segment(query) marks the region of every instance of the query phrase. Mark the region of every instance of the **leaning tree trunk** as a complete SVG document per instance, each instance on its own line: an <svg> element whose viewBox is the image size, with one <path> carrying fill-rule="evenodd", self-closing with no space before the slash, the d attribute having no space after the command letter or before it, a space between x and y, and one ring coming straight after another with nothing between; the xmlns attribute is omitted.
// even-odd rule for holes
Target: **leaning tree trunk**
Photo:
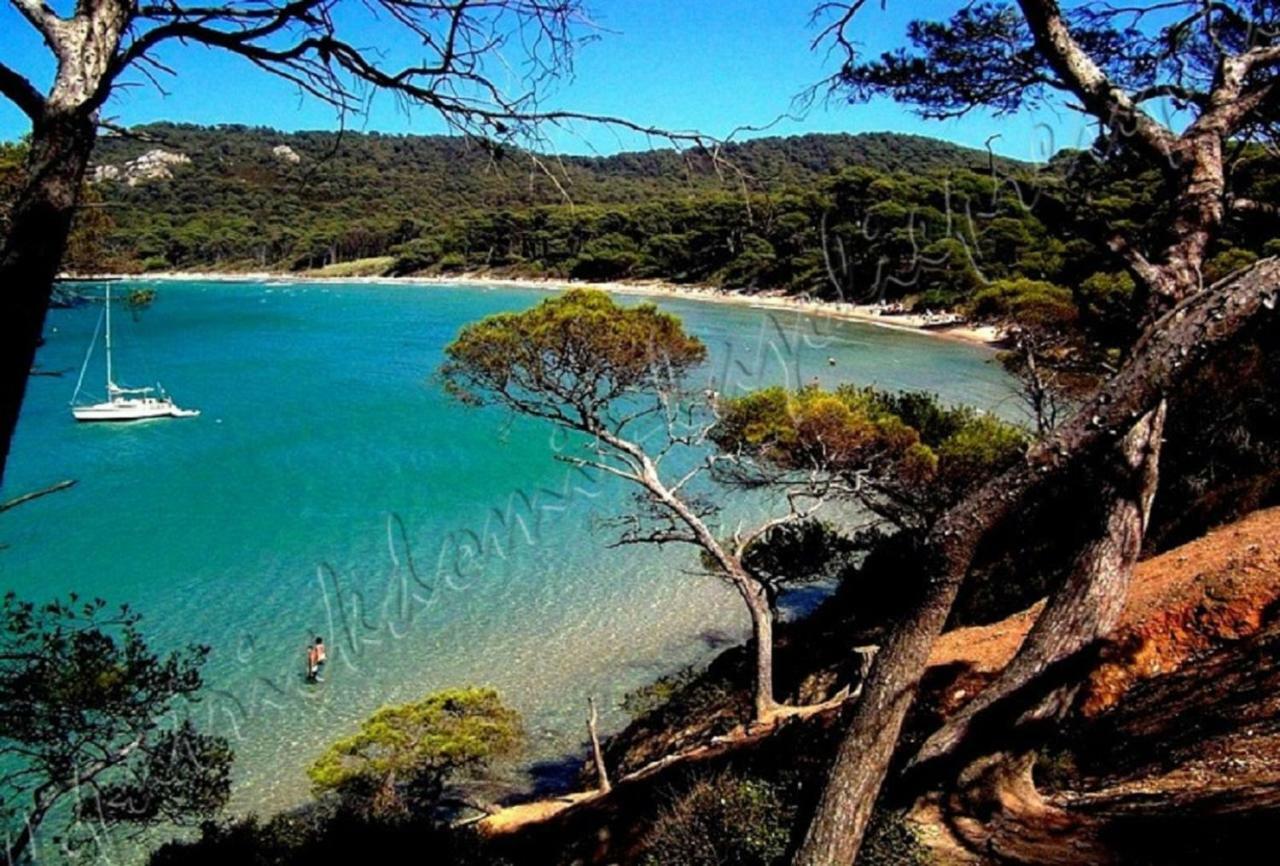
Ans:
<svg viewBox="0 0 1280 866"><path fill-rule="evenodd" d="M813 819L795 861L798 866L850 866L857 853L877 796L893 756L901 728L933 645L944 626L980 540L1031 492L1126 435L1140 417L1153 409L1170 389L1224 347L1248 325L1276 308L1280 286L1280 261L1272 257L1186 300L1152 324L1139 340L1125 364L1069 422L1032 450L1027 459L965 498L937 523L927 539L927 580L917 616L898 625L879 653L838 750Z"/></svg>
<svg viewBox="0 0 1280 866"><path fill-rule="evenodd" d="M28 180L11 213L11 228L0 249L0 482L37 348L40 342L53 284L61 263L81 187L95 139L96 125L91 114L81 110L64 110L51 105L34 125L27 165Z"/></svg>
<svg viewBox="0 0 1280 866"><path fill-rule="evenodd" d="M753 697L754 721L767 722L773 718L778 709L773 690L773 611L764 586L755 582L744 582L740 588L749 610L752 623L753 639L755 643L755 675Z"/></svg>
<svg viewBox="0 0 1280 866"><path fill-rule="evenodd" d="M1016 695L1029 705L1023 712L1023 721L1048 719L1066 710L1076 689L1070 687L1050 688L1046 694L1027 701L1025 691L1047 679L1058 680L1064 667L1114 629L1121 617L1158 482L1158 463L1165 416L1164 402L1155 410L1144 416L1122 442L1113 465L1102 477L1102 496L1107 500L1101 530L1080 552L1066 578L1052 596L1014 657L999 676L925 741L912 763L918 766L951 755L967 738L976 719L990 715Z"/></svg>

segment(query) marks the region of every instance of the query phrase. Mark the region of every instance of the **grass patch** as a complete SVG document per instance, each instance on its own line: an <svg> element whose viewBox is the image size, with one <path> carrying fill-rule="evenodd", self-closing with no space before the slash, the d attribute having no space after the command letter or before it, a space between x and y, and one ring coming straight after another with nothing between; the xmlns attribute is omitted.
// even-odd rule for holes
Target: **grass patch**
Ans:
<svg viewBox="0 0 1280 866"><path fill-rule="evenodd" d="M381 276L386 275L396 260L393 256L382 256L359 259L348 262L338 263L317 269L303 272L303 276L314 277L358 277Z"/></svg>

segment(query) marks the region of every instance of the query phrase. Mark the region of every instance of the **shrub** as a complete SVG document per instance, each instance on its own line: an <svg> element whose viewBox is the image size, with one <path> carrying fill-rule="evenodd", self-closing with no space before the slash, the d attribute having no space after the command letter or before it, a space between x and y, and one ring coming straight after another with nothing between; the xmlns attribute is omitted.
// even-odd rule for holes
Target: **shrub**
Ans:
<svg viewBox="0 0 1280 866"><path fill-rule="evenodd" d="M1259 258L1257 254L1248 250L1236 248L1232 248L1219 253L1214 256L1205 263L1203 270L1203 277L1205 284L1212 284L1256 262Z"/></svg>
<svg viewBox="0 0 1280 866"><path fill-rule="evenodd" d="M432 866L508 866L508 861L495 857L475 833L427 823L381 823L332 808L327 804L314 804L263 820L252 816L231 821L203 823L197 837L167 842L150 855L149 866L327 866L346 866L369 858L369 852L403 850L423 852L416 860Z"/></svg>
<svg viewBox="0 0 1280 866"><path fill-rule="evenodd" d="M967 407L944 407L933 396L921 393L889 394L870 388L843 386L831 393L812 386L791 392L777 386L721 402L721 419L710 436L724 451L748 453L782 469L807 471L816 466L833 473L872 471L878 478L893 482L922 503L945 504L960 493L1013 463L1029 444L1023 429Z"/></svg>
<svg viewBox="0 0 1280 866"><path fill-rule="evenodd" d="M439 270L446 273L464 271L468 265L466 258L462 253L448 253L441 257L438 264Z"/></svg>
<svg viewBox="0 0 1280 866"><path fill-rule="evenodd" d="M664 675L651 682L633 689L625 694L620 702L620 708L634 718L640 717L668 704L675 695L698 679L702 669L696 665L690 664L670 674Z"/></svg>
<svg viewBox="0 0 1280 866"><path fill-rule="evenodd" d="M1072 324L1077 320L1079 313L1069 289L1048 282L1023 278L996 280L976 293L969 307L970 314L979 319L1011 319L1020 324L1035 327L1058 327Z"/></svg>
<svg viewBox="0 0 1280 866"><path fill-rule="evenodd" d="M924 866L931 862L927 849L921 844L902 811L878 809L873 814L858 856L858 866Z"/></svg>
<svg viewBox="0 0 1280 866"><path fill-rule="evenodd" d="M1125 333L1132 327L1131 304L1136 287L1132 276L1125 272L1097 272L1084 279L1079 285L1078 302L1091 327L1105 343L1109 345L1121 342Z"/></svg>
<svg viewBox="0 0 1280 866"><path fill-rule="evenodd" d="M989 415L974 415L954 433L945 439L937 448L938 464L943 480L956 491L968 489L1015 462L1024 452L1030 443L1024 431Z"/></svg>
<svg viewBox="0 0 1280 866"><path fill-rule="evenodd" d="M364 721L356 734L332 744L308 770L315 794L336 793L354 812L381 817L394 817L437 802L448 778L458 773L479 769L494 759L514 752L522 737L519 714L503 705L496 691L484 688L450 689L427 696L420 701L381 709Z"/></svg>
<svg viewBox="0 0 1280 866"><path fill-rule="evenodd" d="M774 787L761 781L731 776L727 774L697 781L659 814L645 841L641 863L645 866L762 866L783 862L790 837L794 808L781 799Z"/></svg>
<svg viewBox="0 0 1280 866"><path fill-rule="evenodd" d="M439 242L434 239L422 238L416 238L393 248L391 252L396 257L390 272L394 275L407 275L425 270L441 260L442 252Z"/></svg>
<svg viewBox="0 0 1280 866"><path fill-rule="evenodd" d="M833 579L851 564L857 546L831 523L811 519L776 526L749 545L744 553L743 564L754 575L772 587L778 588Z"/></svg>

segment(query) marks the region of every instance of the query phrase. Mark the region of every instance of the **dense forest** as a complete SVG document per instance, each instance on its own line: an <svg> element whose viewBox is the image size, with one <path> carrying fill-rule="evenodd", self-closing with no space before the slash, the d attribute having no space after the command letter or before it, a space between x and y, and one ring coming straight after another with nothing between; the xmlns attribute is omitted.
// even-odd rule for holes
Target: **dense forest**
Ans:
<svg viewBox="0 0 1280 866"><path fill-rule="evenodd" d="M726 247L717 260L733 256L734 234L756 222L743 209L742 192L810 187L844 168L861 167L880 172L987 168L989 155L924 138L891 134L859 136L817 135L733 144L717 155L659 150L606 157L542 157L459 138L324 132L289 134L254 128L157 125L134 130L139 137L103 137L94 156L110 220L103 251L107 263L176 267L259 267L308 268L390 253L397 245L424 238L461 257L456 266L513 264L569 273L590 242L606 251L619 233L638 241L693 228L692 222L725 229L705 242ZM156 175L130 173L129 163L157 149L190 158ZM697 274L701 279L721 268L717 265ZM1016 165L999 159L1002 170Z"/></svg>
<svg viewBox="0 0 1280 866"><path fill-rule="evenodd" d="M97 168L70 257L75 270L261 269L395 274L476 272L589 279L656 279L748 290L774 289L853 301L904 298L929 308L965 306L979 316L1078 322L1106 332L1134 287L1127 273L1096 251L1105 227L1122 225L1155 242L1167 217L1153 196L1156 178L1085 152L1062 152L1046 165L1032 166L939 141L901 134L823 135L760 139L730 146L717 155L658 150L605 157L540 158L462 138L323 132L290 134L239 126L208 128L165 124L137 129L136 137L104 136L95 154ZM1228 225L1204 275L1210 280L1273 251L1273 217ZM1269 200L1280 177L1273 157L1258 149L1237 154L1239 194ZM158 164L146 156L160 150L176 157Z"/></svg>

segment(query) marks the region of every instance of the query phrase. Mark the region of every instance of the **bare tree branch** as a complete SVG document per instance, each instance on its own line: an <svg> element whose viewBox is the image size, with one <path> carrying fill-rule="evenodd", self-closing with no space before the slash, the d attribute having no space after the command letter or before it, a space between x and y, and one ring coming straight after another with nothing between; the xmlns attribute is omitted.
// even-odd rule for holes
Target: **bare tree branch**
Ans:
<svg viewBox="0 0 1280 866"><path fill-rule="evenodd" d="M18 11L43 37L51 47L55 47L59 44L61 26L65 23L49 5L38 0L9 0Z"/></svg>
<svg viewBox="0 0 1280 866"><path fill-rule="evenodd" d="M45 99L29 80L0 61L0 94L6 97L20 109L34 122L38 122L45 111Z"/></svg>
<svg viewBox="0 0 1280 866"><path fill-rule="evenodd" d="M1177 138L1171 131L1140 108L1131 95L1111 81L1097 64L1081 47L1072 35L1055 0L1018 0L1033 34L1037 47L1053 69L1082 102L1088 111L1105 122L1112 129L1130 138L1169 167L1175 160Z"/></svg>

